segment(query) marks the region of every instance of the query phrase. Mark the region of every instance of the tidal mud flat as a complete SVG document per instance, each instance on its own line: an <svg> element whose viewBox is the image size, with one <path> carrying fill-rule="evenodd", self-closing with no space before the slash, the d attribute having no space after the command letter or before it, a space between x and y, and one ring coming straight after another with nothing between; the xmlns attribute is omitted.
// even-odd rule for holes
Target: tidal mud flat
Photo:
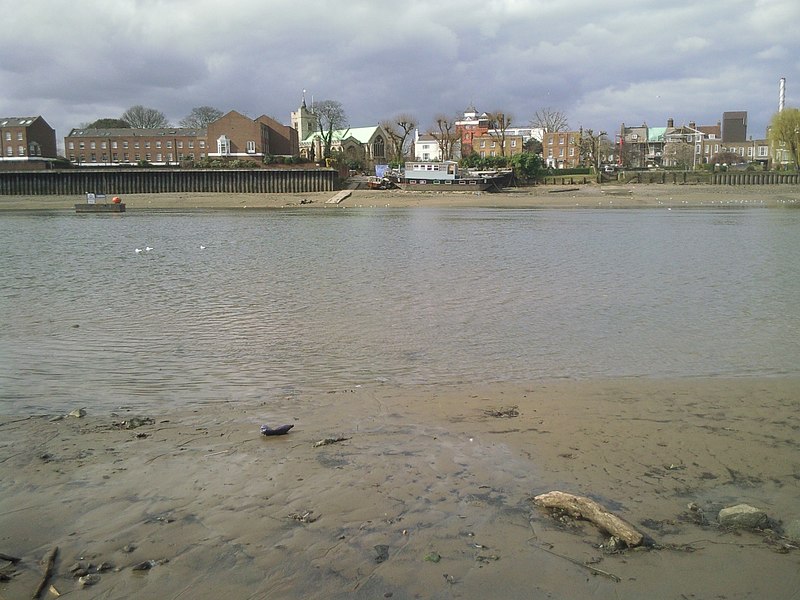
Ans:
<svg viewBox="0 0 800 600"><path fill-rule="evenodd" d="M376 207L491 207L514 208L637 208L650 207L671 208L747 206L762 207L800 206L800 185L751 185L745 186L652 184L589 184L577 186L544 186L507 188L500 192L440 192L388 190L354 190L348 198L336 204L326 202L336 196L336 192L280 194L187 193L137 194L122 196L128 211L148 209L182 210L240 208L244 209L279 208L327 209ZM74 203L83 202L86 198L71 196L0 196L0 210L74 210Z"/></svg>
<svg viewBox="0 0 800 600"><path fill-rule="evenodd" d="M133 406L102 414L77 404L74 414L8 415L0 416L0 552L20 561L0 561L0 598L30 597L44 576L43 557L59 548L42 598L79 590L81 576L91 575L91 597L114 598L571 598L791 598L800 588L800 551L791 531L800 514L799 378L723 378L564 380L478 386L364 386L309 395L270 396L255 404L209 403L162 414L139 414ZM533 504L532 497L555 489L593 498L642 531L649 543L636 549L618 548L590 522L555 517ZM771 520L759 530L730 530L715 521L720 508L745 503L762 509ZM260 426L294 425L286 435L261 436Z"/></svg>

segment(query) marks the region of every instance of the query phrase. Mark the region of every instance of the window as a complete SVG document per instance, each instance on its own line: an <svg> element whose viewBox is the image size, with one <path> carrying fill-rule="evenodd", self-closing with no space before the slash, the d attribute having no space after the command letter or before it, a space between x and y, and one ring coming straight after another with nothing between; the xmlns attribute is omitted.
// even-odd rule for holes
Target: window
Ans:
<svg viewBox="0 0 800 600"><path fill-rule="evenodd" d="M11 146L7 146L6 151L7 156L13 156L13 147Z"/></svg>
<svg viewBox="0 0 800 600"><path fill-rule="evenodd" d="M162 145L161 141L156 141L156 148L161 148L162 146Z"/></svg>
<svg viewBox="0 0 800 600"><path fill-rule="evenodd" d="M494 150L490 151L490 157L494 157L496 156L496 152Z"/></svg>
<svg viewBox="0 0 800 600"><path fill-rule="evenodd" d="M205 148L205 142L204 140L200 140L199 143L199 148Z"/></svg>
<svg viewBox="0 0 800 600"><path fill-rule="evenodd" d="M559 157L564 157L564 149L562 148L560 149L559 150Z"/></svg>
<svg viewBox="0 0 800 600"><path fill-rule="evenodd" d="M95 153L91 153L91 157L90 158L91 162L97 162L96 154Z"/></svg>
<svg viewBox="0 0 800 600"><path fill-rule="evenodd" d="M79 148L82 150L85 149L85 144L84 142L80 142L79 144Z"/></svg>
<svg viewBox="0 0 800 600"><path fill-rule="evenodd" d="M385 143L383 137L379 136L374 140L372 149L373 153L373 157L385 157Z"/></svg>
<svg viewBox="0 0 800 600"><path fill-rule="evenodd" d="M125 162L129 162L129 154L127 153L123 153L123 161Z"/></svg>
<svg viewBox="0 0 800 600"><path fill-rule="evenodd" d="M74 150L74 142L69 142L68 145L68 149L73 150Z"/></svg>
<svg viewBox="0 0 800 600"><path fill-rule="evenodd" d="M19 145L18 148L18 156L25 156L25 148L23 145Z"/></svg>
<svg viewBox="0 0 800 600"><path fill-rule="evenodd" d="M148 162L152 161L151 160L151 155L150 153L146 153L145 156L145 160Z"/></svg>
<svg viewBox="0 0 800 600"><path fill-rule="evenodd" d="M565 143L565 139L566 139L564 135L559 135L559 145L564 145Z"/></svg>
<svg viewBox="0 0 800 600"><path fill-rule="evenodd" d="M511 140L511 146L512 148L516 148L517 144L517 141L515 140Z"/></svg>
<svg viewBox="0 0 800 600"><path fill-rule="evenodd" d="M90 149L96 149L96 142L92 141L91 143L90 141Z"/></svg>
<svg viewBox="0 0 800 600"><path fill-rule="evenodd" d="M423 150L426 151L430 149L430 145L428 144L423 144L422 147ZM422 159L425 160L429 160L426 158Z"/></svg>
<svg viewBox="0 0 800 600"><path fill-rule="evenodd" d="M182 149L184 147L183 145L183 141L178 141L177 143L177 147L178 149Z"/></svg>
<svg viewBox="0 0 800 600"><path fill-rule="evenodd" d="M149 141L145 141L144 146L145 149L147 149L151 148L151 142Z"/></svg>
<svg viewBox="0 0 800 600"><path fill-rule="evenodd" d="M6 132L5 135L5 140L7 141L11 141L11 132Z"/></svg>
<svg viewBox="0 0 800 600"><path fill-rule="evenodd" d="M101 142L101 149L107 149L107 142Z"/></svg>
<svg viewBox="0 0 800 600"><path fill-rule="evenodd" d="M118 145L118 142L116 141L112 141L111 144L111 148L113 149L117 149Z"/></svg>
<svg viewBox="0 0 800 600"><path fill-rule="evenodd" d="M194 143L193 141L189 141L188 144L188 148L190 149L194 148Z"/></svg>
<svg viewBox="0 0 800 600"><path fill-rule="evenodd" d="M23 132L21 131L20 130L17 134L17 141L21 141L24 139L23 136Z"/></svg>
<svg viewBox="0 0 800 600"><path fill-rule="evenodd" d="M117 162L119 161L118 154L116 152L112 154L112 160L113 162Z"/></svg>
<svg viewBox="0 0 800 600"><path fill-rule="evenodd" d="M156 162L162 162L162 155L161 153L157 153L156 156Z"/></svg>
<svg viewBox="0 0 800 600"><path fill-rule="evenodd" d="M167 162L173 162L173 154L171 153L167 153L166 158L167 156Z"/></svg>
<svg viewBox="0 0 800 600"><path fill-rule="evenodd" d="M141 160L141 155L138 153L136 153L135 156L135 161L138 162Z"/></svg>
<svg viewBox="0 0 800 600"><path fill-rule="evenodd" d="M764 146L760 146L758 149L758 156L763 157L768 156L768 147Z"/></svg>
<svg viewBox="0 0 800 600"><path fill-rule="evenodd" d="M256 151L256 145L255 141L247 141L246 144L246 152L250 154L254 154Z"/></svg>
<svg viewBox="0 0 800 600"><path fill-rule="evenodd" d="M172 142L173 141L167 141L166 144L166 148L171 149L173 147Z"/></svg>
<svg viewBox="0 0 800 600"><path fill-rule="evenodd" d="M122 146L123 144L123 149L128 149L129 146L129 142L127 141L123 141Z"/></svg>
<svg viewBox="0 0 800 600"><path fill-rule="evenodd" d="M139 149L140 147L140 142L136 141L138 142L134 142L134 147L135 149Z"/></svg>
<svg viewBox="0 0 800 600"><path fill-rule="evenodd" d="M485 144L486 144L485 140L481 140L480 145L481 148L485 148Z"/></svg>
<svg viewBox="0 0 800 600"><path fill-rule="evenodd" d="M228 155L230 151L230 141L224 134L217 139L217 153L220 155Z"/></svg>
<svg viewBox="0 0 800 600"><path fill-rule="evenodd" d="M496 147L496 142L494 141L492 141L491 146L492 148Z"/></svg>
<svg viewBox="0 0 800 600"><path fill-rule="evenodd" d="M573 157L575 153L575 149L574 147L570 147L569 150L569 156L572 157Z"/></svg>

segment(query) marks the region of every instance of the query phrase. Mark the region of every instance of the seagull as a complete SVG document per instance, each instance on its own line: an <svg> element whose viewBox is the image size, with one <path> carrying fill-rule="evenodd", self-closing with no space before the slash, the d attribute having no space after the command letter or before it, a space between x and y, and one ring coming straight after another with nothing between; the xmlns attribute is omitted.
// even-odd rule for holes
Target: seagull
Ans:
<svg viewBox="0 0 800 600"><path fill-rule="evenodd" d="M136 248L135 250L135 254L136 252L137 254L142 252L142 249L138 248Z"/></svg>
<svg viewBox="0 0 800 600"><path fill-rule="evenodd" d="M200 249L202 250L206 249L206 246L202 245L200 245Z"/></svg>
<svg viewBox="0 0 800 600"><path fill-rule="evenodd" d="M145 249L146 252L148 252L154 249L155 248L151 247L147 246Z"/></svg>

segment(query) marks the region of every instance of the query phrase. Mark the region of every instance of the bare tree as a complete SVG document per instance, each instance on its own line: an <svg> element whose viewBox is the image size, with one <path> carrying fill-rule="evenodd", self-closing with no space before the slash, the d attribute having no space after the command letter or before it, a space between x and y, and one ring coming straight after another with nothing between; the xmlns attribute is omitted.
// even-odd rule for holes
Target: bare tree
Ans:
<svg viewBox="0 0 800 600"><path fill-rule="evenodd" d="M531 122L532 127L543 129L545 133L549 133L565 131L569 129L567 117L563 112L554 110L547 107L536 112Z"/></svg>
<svg viewBox="0 0 800 600"><path fill-rule="evenodd" d="M323 142L323 158L330 158L334 131L348 127L348 120L343 107L340 102L333 100L324 100L314 104L313 111L317 121L319 132Z"/></svg>
<svg viewBox="0 0 800 600"><path fill-rule="evenodd" d="M579 143L581 162L586 165L592 166L599 170L601 159L600 145L602 140L606 139L607 134L604 130L594 135L593 129L581 129Z"/></svg>
<svg viewBox="0 0 800 600"><path fill-rule="evenodd" d="M147 108L141 105L135 105L126 110L120 118L134 128L148 129L169 127L169 123L165 115L161 112L152 108Z"/></svg>
<svg viewBox="0 0 800 600"><path fill-rule="evenodd" d="M202 106L193 108L189 115L180 121L179 125L184 128L205 129L212 123L222 117L223 113L219 110L210 106Z"/></svg>
<svg viewBox="0 0 800 600"><path fill-rule="evenodd" d="M411 133L417 126L417 121L415 117L407 114L399 114L393 118L382 122L381 125L387 133L390 139L392 146L392 157L395 162L402 164L410 143L410 137Z"/></svg>
<svg viewBox="0 0 800 600"><path fill-rule="evenodd" d="M442 115L438 115L435 119L435 124L428 132L438 143L441 153L442 160L450 160L453 158L457 142L460 139L458 134L455 130L455 123L458 118L453 118Z"/></svg>
<svg viewBox="0 0 800 600"><path fill-rule="evenodd" d="M505 156L506 131L510 127L512 120L512 116L502 111L497 111L489 115L490 121L490 126L489 135L500 143L500 155Z"/></svg>

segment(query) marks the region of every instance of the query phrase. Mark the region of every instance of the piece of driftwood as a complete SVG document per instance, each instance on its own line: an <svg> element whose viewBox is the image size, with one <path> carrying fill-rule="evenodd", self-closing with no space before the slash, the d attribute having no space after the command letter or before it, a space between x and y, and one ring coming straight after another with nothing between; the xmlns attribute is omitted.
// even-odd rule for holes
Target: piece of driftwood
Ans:
<svg viewBox="0 0 800 600"><path fill-rule="evenodd" d="M21 558L5 554L6 553L0 553L0 559L10 562L15 564L21 561Z"/></svg>
<svg viewBox="0 0 800 600"><path fill-rule="evenodd" d="M574 518L580 518L590 521L602 530L626 543L630 547L641 545L644 536L630 524L610 512L600 504L588 498L559 491L552 491L547 493L536 496L534 500L537 505L550 509L561 509Z"/></svg>
<svg viewBox="0 0 800 600"><path fill-rule="evenodd" d="M56 545L48 554L45 559L45 570L41 581L33 595L33 599L36 600L40 597L46 586L52 574L53 569L58 551L58 547Z"/></svg>

